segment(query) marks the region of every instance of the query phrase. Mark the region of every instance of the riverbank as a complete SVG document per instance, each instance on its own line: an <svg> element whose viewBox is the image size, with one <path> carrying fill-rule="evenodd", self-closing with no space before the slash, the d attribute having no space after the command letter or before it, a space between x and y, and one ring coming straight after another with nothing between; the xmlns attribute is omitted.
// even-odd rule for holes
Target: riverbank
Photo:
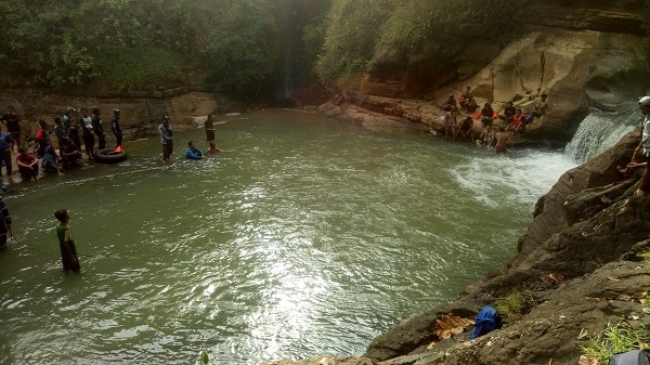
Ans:
<svg viewBox="0 0 650 365"><path fill-rule="evenodd" d="M335 358L323 356L295 362L285 360L273 362L267 365L355 364L399 365L468 364L576 364L582 353L581 346L585 346L610 324L625 320L637 328L650 326L646 300L650 286L650 265L641 255L650 249L648 214L650 210L650 198L639 199L632 196L640 176L624 179L616 173L616 167L628 163L641 135L637 131L626 136L612 149L563 175L549 193L540 198L535 208L533 221L518 243L518 254L501 267L490 272L485 279L467 287L457 300L411 316L374 339L361 358ZM474 340L467 340L467 332L442 341L434 333L436 322L443 314L452 313L460 317L474 318L482 305L492 305L504 309L504 303L520 306L506 314L505 327Z"/></svg>

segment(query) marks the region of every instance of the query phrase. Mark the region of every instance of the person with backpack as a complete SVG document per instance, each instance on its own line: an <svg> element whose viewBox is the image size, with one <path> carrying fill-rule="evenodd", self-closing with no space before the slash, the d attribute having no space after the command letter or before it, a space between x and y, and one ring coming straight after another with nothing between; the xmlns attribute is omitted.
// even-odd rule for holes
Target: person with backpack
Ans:
<svg viewBox="0 0 650 365"><path fill-rule="evenodd" d="M11 153L12 155L11 145L12 141L11 136L9 133L0 132L0 161L4 162L6 170L7 175L11 178L12 170L12 162ZM1 167L0 168L0 176L2 176Z"/></svg>
<svg viewBox="0 0 650 365"><path fill-rule="evenodd" d="M93 109L92 126L94 134L98 137L98 146L99 150L105 149L106 145L106 141L102 123L101 114L100 108L94 107Z"/></svg>

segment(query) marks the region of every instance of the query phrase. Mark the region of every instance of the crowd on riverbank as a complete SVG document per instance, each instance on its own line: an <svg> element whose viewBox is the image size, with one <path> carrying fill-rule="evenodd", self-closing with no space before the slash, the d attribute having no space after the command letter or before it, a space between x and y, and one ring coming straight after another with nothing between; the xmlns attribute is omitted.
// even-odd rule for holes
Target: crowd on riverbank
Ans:
<svg viewBox="0 0 650 365"><path fill-rule="evenodd" d="M5 172L8 179L0 184L17 182L14 178L14 170L19 170L20 181L36 181L46 173L60 173L65 170L72 169L81 164L83 160L109 163L123 161L126 157L126 152L122 149L123 135L120 121L121 113L119 109L114 109L110 122L111 131L114 138L114 146L109 147L100 108L94 107L91 115L88 108L80 108L77 116L77 108L67 107L62 117L55 116L53 126L42 119L38 121L39 129L35 134L25 133L21 128L21 120L13 106L9 106L6 114L0 116L0 121L7 132L0 130L0 176ZM209 114L204 124L207 141L209 145L205 153L190 140L185 155L186 159L199 160L223 151L215 145L215 131L212 116ZM164 116L157 129L161 139L163 161L169 164L173 148L173 130L169 122L171 118ZM52 134L56 136L58 147L54 145Z"/></svg>

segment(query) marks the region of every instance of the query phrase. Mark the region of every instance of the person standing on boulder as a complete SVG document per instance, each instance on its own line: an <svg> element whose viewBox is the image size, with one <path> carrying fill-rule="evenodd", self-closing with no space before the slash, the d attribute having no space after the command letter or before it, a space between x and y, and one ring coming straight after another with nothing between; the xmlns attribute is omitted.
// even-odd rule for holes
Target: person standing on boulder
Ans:
<svg viewBox="0 0 650 365"><path fill-rule="evenodd" d="M642 139L631 160L634 161L637 154L643 149L643 153L646 157L646 161L649 159L650 151L650 96L644 96L638 103L640 110L644 117L643 124ZM634 194L638 197L646 197L650 192L650 170L646 164L646 168L638 188Z"/></svg>

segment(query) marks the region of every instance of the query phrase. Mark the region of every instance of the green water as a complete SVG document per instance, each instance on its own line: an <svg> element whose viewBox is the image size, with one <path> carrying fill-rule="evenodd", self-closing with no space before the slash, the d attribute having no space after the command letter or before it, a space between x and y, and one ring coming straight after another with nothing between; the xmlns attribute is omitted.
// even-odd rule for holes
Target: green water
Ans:
<svg viewBox="0 0 650 365"><path fill-rule="evenodd" d="M118 166L97 165L23 186L6 199L13 217L17 240L0 253L0 364L192 364L204 345L224 364L253 364L266 360L307 357L318 354L361 355L372 338L410 314L454 298L459 291L515 252L516 240L530 221L533 204L572 163L559 154L521 151L499 158L483 148L462 144L445 143L439 138L403 131L365 131L353 125L309 114L275 111L225 118L218 126L218 145L228 151L216 158L198 162L182 161L182 141L203 139L203 130L175 134L177 143L174 165L162 166L157 138L127 144L132 158ZM68 207L83 271L82 275L61 274L53 210Z"/></svg>

